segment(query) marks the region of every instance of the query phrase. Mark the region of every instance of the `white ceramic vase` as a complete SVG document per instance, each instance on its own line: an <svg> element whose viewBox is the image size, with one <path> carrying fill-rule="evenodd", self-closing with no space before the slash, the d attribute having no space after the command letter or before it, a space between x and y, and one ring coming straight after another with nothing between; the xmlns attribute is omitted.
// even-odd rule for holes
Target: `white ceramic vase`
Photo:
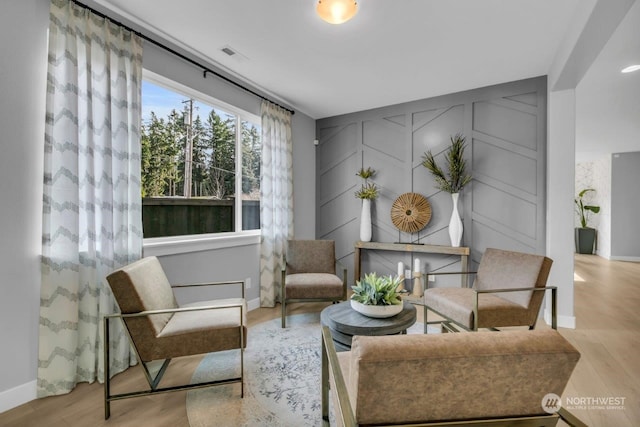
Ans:
<svg viewBox="0 0 640 427"><path fill-rule="evenodd" d="M451 193L453 204L453 208L451 217L449 225L449 234L452 247L460 247L461 240L463 233L463 226L458 210L458 203L459 193Z"/></svg>
<svg viewBox="0 0 640 427"><path fill-rule="evenodd" d="M379 318L386 318L394 316L401 312L403 308L403 303L392 305L366 305L361 303L354 300L350 300L351 306L354 310L368 317Z"/></svg>
<svg viewBox="0 0 640 427"><path fill-rule="evenodd" d="M371 208L371 200L367 199L362 199L362 207L360 229L360 241L366 242L370 242L372 238Z"/></svg>

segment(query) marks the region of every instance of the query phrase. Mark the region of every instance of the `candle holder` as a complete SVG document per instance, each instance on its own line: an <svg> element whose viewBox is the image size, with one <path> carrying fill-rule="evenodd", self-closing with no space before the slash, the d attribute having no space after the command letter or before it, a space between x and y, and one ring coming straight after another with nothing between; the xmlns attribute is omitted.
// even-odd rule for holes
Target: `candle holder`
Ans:
<svg viewBox="0 0 640 427"><path fill-rule="evenodd" d="M422 280L422 273L418 271L419 272L413 272L412 276L414 277L412 292L412 296L417 297L422 297L424 294L424 292Z"/></svg>

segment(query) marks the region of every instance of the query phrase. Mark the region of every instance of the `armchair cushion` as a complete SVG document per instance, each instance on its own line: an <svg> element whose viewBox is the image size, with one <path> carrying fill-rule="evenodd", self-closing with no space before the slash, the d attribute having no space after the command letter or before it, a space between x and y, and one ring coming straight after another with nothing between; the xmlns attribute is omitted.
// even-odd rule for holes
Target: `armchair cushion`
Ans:
<svg viewBox="0 0 640 427"><path fill-rule="evenodd" d="M464 288L434 288L425 293L425 301L430 308L439 313L446 313L448 318L469 328L473 328L473 309L475 297L474 289ZM482 314L479 318L478 328L512 326L527 326L531 324L530 314L528 309L496 294L480 294L478 301L479 310Z"/></svg>
<svg viewBox="0 0 640 427"><path fill-rule="evenodd" d="M335 243L331 240L289 240L287 252L287 274L306 273L323 273L336 274L335 263Z"/></svg>
<svg viewBox="0 0 640 427"><path fill-rule="evenodd" d="M239 330L240 322L239 309L234 307L209 310L205 310L182 312L175 313L169 322L153 342L140 347L145 349L145 353L150 360L227 350L239 348ZM241 298L226 299L198 302L183 305L179 308L221 306L228 304L243 304L243 325L247 324L246 317L247 309L246 302ZM244 335L246 346L246 325Z"/></svg>
<svg viewBox="0 0 640 427"><path fill-rule="evenodd" d="M113 293L117 300L120 309L123 314L137 313L142 311L178 308L178 305L169 282L160 263L156 257L145 257L114 272L108 276L108 281ZM147 317L127 320L127 324L132 330L133 335L140 334L142 329L151 328L153 335L159 334L172 316L171 312Z"/></svg>
<svg viewBox="0 0 640 427"><path fill-rule="evenodd" d="M344 291L343 280L334 274L326 273L302 273L287 275L285 279L285 290L287 299L309 299L320 298L327 299L334 298L337 300L342 299Z"/></svg>
<svg viewBox="0 0 640 427"><path fill-rule="evenodd" d="M545 286L552 262L549 258L539 255L503 250L492 248L486 248L480 263L473 287L478 290L528 288ZM530 307L531 303L535 304L544 297L543 293L537 292L532 296L533 291L501 293L500 297L509 300L526 308Z"/></svg>

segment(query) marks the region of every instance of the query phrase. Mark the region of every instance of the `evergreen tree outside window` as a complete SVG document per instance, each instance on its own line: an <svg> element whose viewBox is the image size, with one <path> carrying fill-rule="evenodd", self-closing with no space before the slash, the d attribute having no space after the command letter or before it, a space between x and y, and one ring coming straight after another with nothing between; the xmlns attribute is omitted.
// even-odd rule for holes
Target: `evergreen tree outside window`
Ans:
<svg viewBox="0 0 640 427"><path fill-rule="evenodd" d="M141 179L143 210L144 238L242 231L259 229L261 144L259 118L240 111L228 111L215 105L216 101L205 95L198 96L191 91L187 94L153 81L145 79L142 86Z"/></svg>

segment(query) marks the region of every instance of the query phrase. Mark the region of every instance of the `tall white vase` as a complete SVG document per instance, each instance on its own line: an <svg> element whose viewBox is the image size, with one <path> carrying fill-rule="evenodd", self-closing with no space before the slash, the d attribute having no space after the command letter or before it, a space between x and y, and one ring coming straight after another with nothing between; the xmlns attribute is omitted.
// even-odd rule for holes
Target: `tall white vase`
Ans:
<svg viewBox="0 0 640 427"><path fill-rule="evenodd" d="M371 209L371 200L367 199L362 199L362 207L360 229L360 240L364 242L370 242L372 237Z"/></svg>
<svg viewBox="0 0 640 427"><path fill-rule="evenodd" d="M456 247L460 247L461 240L463 233L463 226L458 210L458 203L459 193L452 193L453 208L451 217L449 225L449 234L451 242L451 246Z"/></svg>

